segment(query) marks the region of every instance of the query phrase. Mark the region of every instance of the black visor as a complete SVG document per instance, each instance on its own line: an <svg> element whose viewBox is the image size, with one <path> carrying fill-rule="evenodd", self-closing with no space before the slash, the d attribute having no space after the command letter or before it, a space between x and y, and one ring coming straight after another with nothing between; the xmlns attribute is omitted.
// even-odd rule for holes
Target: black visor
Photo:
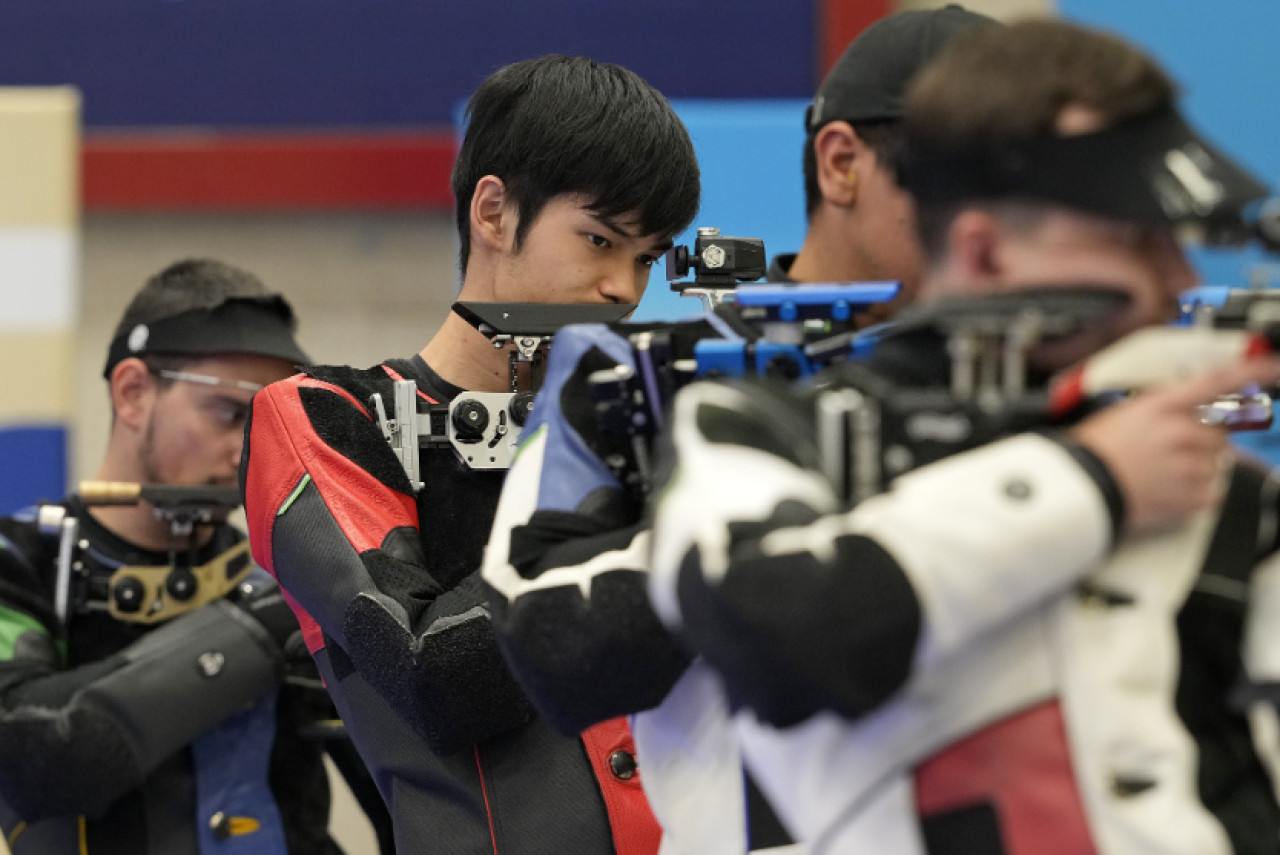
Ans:
<svg viewBox="0 0 1280 855"><path fill-rule="evenodd" d="M208 356L218 354L245 354L276 358L298 366L310 361L294 340L294 315L288 303L279 294L262 297L231 297L215 307L194 309L154 321L137 325L111 342L103 377L109 378L114 367L123 359L151 354L189 354L195 356Z"/></svg>
<svg viewBox="0 0 1280 855"><path fill-rule="evenodd" d="M1072 136L1043 136L1028 142L1005 145L948 145L910 134L900 172L900 183L920 201L945 202L1016 197L1052 202L1119 219L1155 225L1195 223L1216 227L1242 222L1246 205L1267 195L1267 187L1205 140L1171 108L1091 133Z"/></svg>

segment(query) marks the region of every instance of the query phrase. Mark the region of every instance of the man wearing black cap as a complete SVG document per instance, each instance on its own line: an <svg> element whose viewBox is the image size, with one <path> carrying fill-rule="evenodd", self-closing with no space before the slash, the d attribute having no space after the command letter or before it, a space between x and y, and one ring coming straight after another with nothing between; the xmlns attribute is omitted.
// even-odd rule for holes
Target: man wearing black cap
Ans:
<svg viewBox="0 0 1280 855"><path fill-rule="evenodd" d="M277 855L339 852L328 834L328 789L317 743L303 741L298 732L302 715L317 702L281 688L287 642L298 626L273 581L251 564L243 535L223 519L233 504L244 422L252 394L308 361L294 340L295 321L288 303L250 274L216 261L194 260L174 264L150 279L127 308L111 344L105 370L113 417L107 451L95 476L102 481L228 489L231 499L211 504L208 518L185 531L163 514L164 499L90 508L79 493L0 522L0 824L13 855L91 853L182 855L220 851Z"/></svg>
<svg viewBox="0 0 1280 855"><path fill-rule="evenodd" d="M844 503L822 469L815 424L824 407L882 382L915 394L956 388L944 324L997 304L1048 307L1052 300L1115 301L1105 313L1026 350L1030 400L1074 387L1046 378L1127 333L1170 318L1179 292L1195 283L1174 231L1241 232L1246 204L1266 190L1185 125L1175 109L1173 84L1149 58L1118 39L1058 22L1038 21L972 32L956 39L910 91L903 179L915 197L927 267L921 301L949 297L884 339L868 363L832 371L810 398L739 384L694 384L679 394L670 427L676 453L654 523L652 591L658 614L713 665L737 706L746 758L787 824L818 853L1162 853L1276 853L1280 814L1270 773L1276 768L1274 695L1280 639L1273 614L1279 599L1278 483L1268 473L1230 461L1222 429L1202 421L1196 406L1251 383L1274 383L1280 373L1275 357L1246 360L1136 394L1093 413L1062 410L1042 431L1009 435L898 476L887 492ZM853 478L905 459L862 446ZM925 449L904 437L899 453Z"/></svg>
<svg viewBox="0 0 1280 855"><path fill-rule="evenodd" d="M902 122L905 93L912 78L933 59L950 38L973 27L993 25L992 19L951 4L941 9L898 13L874 23L848 46L825 79L806 114L803 166L808 229L799 253L776 257L766 278L776 282L900 281L901 291L892 301L869 308L863 319L866 323L884 321L913 299L921 277L921 260L910 197L895 181L895 163L902 146Z"/></svg>

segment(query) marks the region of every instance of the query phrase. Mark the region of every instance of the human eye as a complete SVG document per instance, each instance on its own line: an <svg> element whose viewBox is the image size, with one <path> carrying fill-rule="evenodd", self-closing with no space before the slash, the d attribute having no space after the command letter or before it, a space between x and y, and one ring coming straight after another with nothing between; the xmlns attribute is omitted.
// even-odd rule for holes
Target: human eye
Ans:
<svg viewBox="0 0 1280 855"><path fill-rule="evenodd" d="M586 236L591 243L597 247L604 249L610 248L612 245L608 238L606 238L598 234L588 233Z"/></svg>
<svg viewBox="0 0 1280 855"><path fill-rule="evenodd" d="M206 411L214 423L226 428L234 428L243 426L248 414L248 405L239 401L223 398L217 398L207 403Z"/></svg>
<svg viewBox="0 0 1280 855"><path fill-rule="evenodd" d="M659 257L647 254L639 256L637 260L640 265L646 268L651 268L658 260Z"/></svg>

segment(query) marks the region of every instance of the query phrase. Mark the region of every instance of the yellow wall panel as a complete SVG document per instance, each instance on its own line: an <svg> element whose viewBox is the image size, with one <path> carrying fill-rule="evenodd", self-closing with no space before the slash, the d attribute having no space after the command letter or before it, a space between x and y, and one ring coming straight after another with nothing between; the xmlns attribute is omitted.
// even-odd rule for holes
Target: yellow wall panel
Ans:
<svg viewBox="0 0 1280 855"><path fill-rule="evenodd" d="M11 426L27 423L69 423L75 404L73 373L75 365L74 331L0 331L0 381L0 424Z"/></svg>
<svg viewBox="0 0 1280 855"><path fill-rule="evenodd" d="M0 88L0 226L36 226L74 229L78 223L79 201L79 126L80 98L78 90L70 87L26 88Z"/></svg>

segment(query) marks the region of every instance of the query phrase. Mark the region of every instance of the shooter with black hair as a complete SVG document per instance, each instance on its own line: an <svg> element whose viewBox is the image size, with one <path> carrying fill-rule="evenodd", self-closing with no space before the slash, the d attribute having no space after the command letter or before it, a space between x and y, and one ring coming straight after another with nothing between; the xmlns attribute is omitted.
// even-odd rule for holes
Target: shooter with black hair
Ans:
<svg viewBox="0 0 1280 855"><path fill-rule="evenodd" d="M625 720L606 721L576 737L559 734L538 715L509 673L497 646L478 572L504 473L469 469L452 451L423 451L417 492L380 429L370 397L391 400L393 380L412 378L419 398L440 404L467 392L505 392L510 380L508 355L456 314L450 314L419 354L364 370L324 366L266 389L255 401L242 480L254 554L277 577L295 604L309 646L347 726L391 809L400 853L648 853L656 850L658 833L635 774L611 770L610 759L633 749ZM664 98L634 73L579 57L550 56L505 66L485 81L469 101L467 130L453 172L462 277L460 301L633 304L643 295L651 267L694 216L700 195L698 169L687 133Z"/></svg>
<svg viewBox="0 0 1280 855"><path fill-rule="evenodd" d="M329 792L319 744L304 737L303 727L328 714L328 700L314 690L282 684L288 644L299 628L276 584L250 561L243 533L222 519L235 501L235 484L249 402L256 389L290 374L306 358L294 340L295 319L287 302L245 271L209 259L176 263L150 278L129 305L117 327L104 365L113 417L106 453L95 475L100 480L218 491L229 498L210 508L210 522L181 535L145 497L134 504L90 508L80 493L0 521L0 827L14 855L69 855L86 852L138 855L191 855L232 850L250 855L331 855L340 851L328 835Z"/></svg>

